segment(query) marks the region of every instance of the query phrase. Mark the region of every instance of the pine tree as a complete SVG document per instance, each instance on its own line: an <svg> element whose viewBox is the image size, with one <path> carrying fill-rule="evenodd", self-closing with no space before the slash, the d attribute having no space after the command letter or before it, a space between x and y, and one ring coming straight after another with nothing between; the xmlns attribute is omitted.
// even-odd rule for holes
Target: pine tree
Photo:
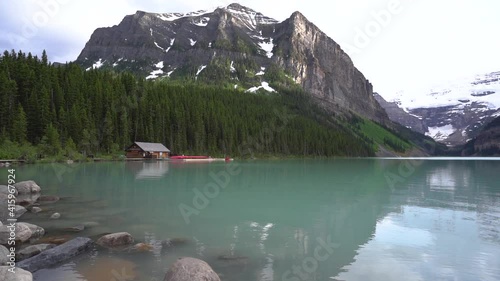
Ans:
<svg viewBox="0 0 500 281"><path fill-rule="evenodd" d="M19 143L23 143L26 142L27 138L27 118L22 106L19 105L14 118L11 131L12 133L12 140Z"/></svg>

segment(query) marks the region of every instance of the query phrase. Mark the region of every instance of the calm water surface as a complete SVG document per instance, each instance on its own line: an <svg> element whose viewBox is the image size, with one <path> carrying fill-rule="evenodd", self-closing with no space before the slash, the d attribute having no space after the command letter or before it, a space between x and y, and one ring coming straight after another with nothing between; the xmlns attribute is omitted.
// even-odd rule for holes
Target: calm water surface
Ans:
<svg viewBox="0 0 500 281"><path fill-rule="evenodd" d="M265 280L500 280L500 161L472 160L429 160L417 162L389 159L333 160L302 160L234 162L233 167L225 163L193 164L165 162L145 162L57 165L28 165L17 168L17 179L35 179L43 189L44 193L65 197L58 204L45 206L46 213L24 215L24 219L44 227L48 236L69 235L60 229L87 222L99 223L77 235L97 237L105 233L127 231L138 241L153 244L153 251L148 253L117 253L97 249L59 267L39 271L34 274L36 280L97 280L161 280L171 263L184 255L206 260L224 280L256 281ZM162 250L161 241L169 238L180 238L186 242ZM50 221L47 216L56 211L63 215L59 221Z"/></svg>

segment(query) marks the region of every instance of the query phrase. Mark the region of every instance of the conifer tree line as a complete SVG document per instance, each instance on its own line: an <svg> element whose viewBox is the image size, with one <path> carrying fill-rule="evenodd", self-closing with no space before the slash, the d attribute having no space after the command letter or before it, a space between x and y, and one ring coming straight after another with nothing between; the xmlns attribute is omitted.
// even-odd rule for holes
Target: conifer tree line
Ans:
<svg viewBox="0 0 500 281"><path fill-rule="evenodd" d="M228 154L237 157L245 153L242 149L243 144L255 154L273 155L322 156L368 156L374 153L370 145L348 132L319 120L317 115L304 99L304 95L293 90L280 89L280 94L244 93L211 85L171 81L147 81L128 73L117 73L107 70L85 70L73 63L56 66L49 63L45 51L41 58L20 52L5 51L0 60L0 157L32 157L33 153L42 156L62 155L71 157L75 155L92 155L120 153L134 141L157 142L165 144L173 153L184 154L192 153L215 155ZM273 131L269 124L284 124L277 112L291 116L281 129Z"/></svg>

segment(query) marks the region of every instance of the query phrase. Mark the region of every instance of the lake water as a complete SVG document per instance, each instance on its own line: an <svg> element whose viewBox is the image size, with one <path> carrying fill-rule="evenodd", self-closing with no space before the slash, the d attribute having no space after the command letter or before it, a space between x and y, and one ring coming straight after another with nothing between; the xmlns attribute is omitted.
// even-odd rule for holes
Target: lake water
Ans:
<svg viewBox="0 0 500 281"><path fill-rule="evenodd" d="M132 234L136 241L151 244L154 250L147 253L120 253L97 249L55 268L38 271L34 275L36 280L93 280L101 281L162 280L170 264L179 257L188 256L199 258L209 263L223 280L258 281L285 280L500 280L500 160L428 160L422 161L398 159L333 159L329 160L238 161L232 163L114 162L107 163L26 165L17 168L17 179L33 179L42 187L43 193L64 197L58 204L42 206L46 212L23 215L23 220L45 227L48 236L67 235L97 237L105 233L126 231ZM60 229L86 222L98 223L78 234L67 234ZM175 246L162 248L161 241L170 238L179 241ZM48 220L50 214L57 211L62 215L59 221Z"/></svg>

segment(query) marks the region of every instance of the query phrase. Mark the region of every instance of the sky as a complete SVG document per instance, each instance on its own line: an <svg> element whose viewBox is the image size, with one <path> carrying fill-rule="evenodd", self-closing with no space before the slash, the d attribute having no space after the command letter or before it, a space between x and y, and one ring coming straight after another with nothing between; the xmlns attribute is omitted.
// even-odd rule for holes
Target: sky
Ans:
<svg viewBox="0 0 500 281"><path fill-rule="evenodd" d="M210 9L236 2L281 21L286 19L295 11L299 11L340 45L350 56L356 66L374 86L374 90L387 98L399 92L419 88L427 88L453 79L500 70L500 0L356 0L310 0L306 1L290 0L256 0L250 1L202 0L88 0L84 1L68 0L1 0L0 5L0 50L20 50L40 55L44 48L52 62L65 62L75 60L96 28L118 25L125 15L134 14L138 10L161 13L174 12L186 12Z"/></svg>

